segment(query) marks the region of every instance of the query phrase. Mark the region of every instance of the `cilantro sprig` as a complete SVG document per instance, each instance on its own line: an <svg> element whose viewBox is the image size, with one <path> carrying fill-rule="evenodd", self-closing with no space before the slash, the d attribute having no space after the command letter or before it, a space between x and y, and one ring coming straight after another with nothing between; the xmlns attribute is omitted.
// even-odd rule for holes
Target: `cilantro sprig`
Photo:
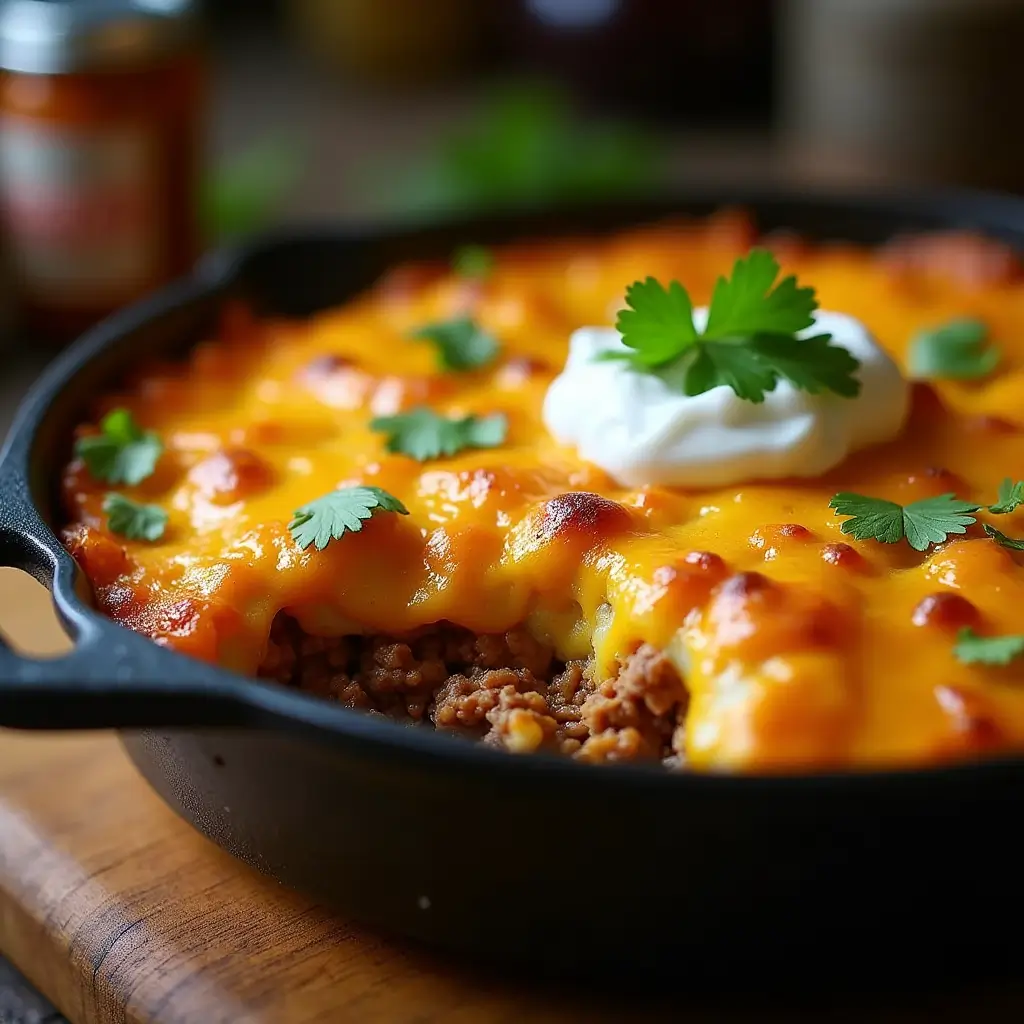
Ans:
<svg viewBox="0 0 1024 1024"><path fill-rule="evenodd" d="M963 664L980 664L1005 666L1024 653L1024 635L1008 635L993 637L979 637L970 627L964 627L958 632L957 641L953 649L955 657Z"/></svg>
<svg viewBox="0 0 1024 1024"><path fill-rule="evenodd" d="M1014 481L1010 478L1006 478L999 484L997 503L988 507L989 512L996 515L1010 514L1024 502L1024 481Z"/></svg>
<svg viewBox="0 0 1024 1024"><path fill-rule="evenodd" d="M82 459L90 473L95 479L114 484L136 485L152 475L164 446L156 433L142 430L128 409L119 408L111 412L101 420L100 433L79 438L74 447L75 455Z"/></svg>
<svg viewBox="0 0 1024 1024"><path fill-rule="evenodd" d="M616 325L629 352L604 353L600 359L625 359L637 370L649 372L677 365L684 367L683 388L687 395L697 395L725 384L742 399L759 404L782 378L798 388L813 394L828 391L851 399L860 392L860 383L854 375L860 363L849 351L833 343L828 332L801 339L799 333L813 326L817 304L814 288L798 286L794 275L777 282L780 266L771 252L754 248L747 257L736 260L730 278L720 277L713 293L704 330L697 330L690 293L676 280L666 287L652 277L634 283L626 290L626 308L620 311Z"/></svg>
<svg viewBox="0 0 1024 1024"><path fill-rule="evenodd" d="M852 517L841 525L842 532L860 540L871 539L884 543L896 543L905 538L914 550L925 550L932 544L942 543L949 535L966 533L966 528L978 522L973 513L984 511L994 515L1009 514L1024 503L1024 482L1006 478L999 485L997 503L987 506L966 502L949 493L912 502L904 506L894 501L848 492L836 494L828 505L839 514ZM1002 545L1017 550L1024 550L1024 541L1014 540L988 524L984 524L985 533Z"/></svg>
<svg viewBox="0 0 1024 1024"><path fill-rule="evenodd" d="M968 380L981 378L993 372L1001 361L1001 352L996 347L986 346L989 330L984 322L974 318L958 318L932 329L920 332L912 341L908 353L908 368L912 377L924 380Z"/></svg>
<svg viewBox="0 0 1024 1024"><path fill-rule="evenodd" d="M1011 550L1024 551L1024 540L1010 537L996 528L986 523L983 528L987 536L993 540L998 544Z"/></svg>
<svg viewBox="0 0 1024 1024"><path fill-rule="evenodd" d="M361 485L336 490L316 499L297 509L289 526L290 533L300 548L304 549L312 545L320 552L332 541L340 539L348 532L359 532L364 522L380 511L408 515L408 510L398 498L377 486Z"/></svg>
<svg viewBox="0 0 1024 1024"><path fill-rule="evenodd" d="M495 261L493 252L484 246L473 244L468 244L457 249L452 258L452 268L457 275L464 278L480 280L488 277L492 272Z"/></svg>
<svg viewBox="0 0 1024 1024"><path fill-rule="evenodd" d="M412 333L413 339L428 341L435 346L439 367L445 371L466 371L480 368L492 362L499 352L498 342L490 333L484 330L470 317L456 317L449 320L422 326Z"/></svg>
<svg viewBox="0 0 1024 1024"><path fill-rule="evenodd" d="M420 407L405 413L372 419L370 429L387 435L385 446L389 452L404 454L422 462L443 456L452 456L467 448L493 448L502 444L507 434L507 418L501 414L479 417L472 415L459 418L446 418L425 407Z"/></svg>
<svg viewBox="0 0 1024 1024"><path fill-rule="evenodd" d="M125 537L131 540L142 540L154 542L162 538L165 532L169 514L158 505L140 504L118 493L111 493L105 497L102 508L107 517L107 525L111 532Z"/></svg>
<svg viewBox="0 0 1024 1024"><path fill-rule="evenodd" d="M834 496L828 505L839 514L852 517L841 525L841 532L860 540L871 539L890 544L896 543L905 538L913 549L920 551L946 540L947 536L966 533L967 527L975 523L976 519L971 513L978 511L979 506L961 500L951 493L912 502L904 506L896 502L843 491Z"/></svg>

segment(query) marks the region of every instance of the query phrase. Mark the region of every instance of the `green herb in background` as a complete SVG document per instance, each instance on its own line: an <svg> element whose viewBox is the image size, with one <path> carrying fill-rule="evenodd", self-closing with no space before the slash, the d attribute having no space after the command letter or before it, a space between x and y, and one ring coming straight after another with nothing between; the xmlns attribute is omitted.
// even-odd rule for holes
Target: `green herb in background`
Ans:
<svg viewBox="0 0 1024 1024"><path fill-rule="evenodd" d="M385 446L389 452L403 454L422 462L443 456L452 456L468 448L484 449L500 446L506 438L508 426L506 416L499 414L481 417L471 415L459 418L450 418L439 415L428 408L422 407L400 414L372 419L369 429L387 434Z"/></svg>
<svg viewBox="0 0 1024 1024"><path fill-rule="evenodd" d="M274 220L289 192L295 188L301 176L306 158L305 147L293 139L273 135L261 140L209 172L206 179L201 200L201 218L206 237L213 242L261 230Z"/></svg>
<svg viewBox="0 0 1024 1024"><path fill-rule="evenodd" d="M114 484L136 485L152 475L164 446L156 432L142 430L128 409L118 408L106 415L100 423L100 433L79 438L74 447L75 455L82 459L93 478Z"/></svg>
<svg viewBox="0 0 1024 1024"><path fill-rule="evenodd" d="M1008 536L989 524L983 524L984 531L988 537L994 540L1000 545L1012 550L1024 551L1024 540L1012 538Z"/></svg>
<svg viewBox="0 0 1024 1024"><path fill-rule="evenodd" d="M908 369L912 377L923 380L964 380L977 379L988 375L995 370L1001 359L1001 352L995 347L987 346L988 330L984 322L973 318L959 318L933 329L920 332L912 341L908 355Z"/></svg>
<svg viewBox="0 0 1024 1024"><path fill-rule="evenodd" d="M1024 636L1010 635L995 637L981 637L974 633L968 626L959 631L954 650L955 657L963 664L980 664L1005 666L1024 653Z"/></svg>
<svg viewBox="0 0 1024 1024"><path fill-rule="evenodd" d="M452 268L456 274L463 278L480 280L488 277L493 269L494 265L494 256L491 250L483 246L477 245L465 245L456 250L452 259Z"/></svg>
<svg viewBox="0 0 1024 1024"><path fill-rule="evenodd" d="M999 484L997 503L990 506L988 511L993 514L1000 515L1012 513L1019 506L1024 503L1024 481L1014 481L1010 478L1006 478Z"/></svg>
<svg viewBox="0 0 1024 1024"><path fill-rule="evenodd" d="M496 339L469 317L457 317L446 321L425 325L414 331L411 336L415 340L428 341L435 346L439 368L445 371L466 371L476 369L491 363L496 357L500 348Z"/></svg>
<svg viewBox="0 0 1024 1024"><path fill-rule="evenodd" d="M108 519L108 527L111 532L133 540L157 541L163 537L168 519L168 513L160 506L141 504L117 493L111 493L105 497L102 508Z"/></svg>
<svg viewBox="0 0 1024 1024"><path fill-rule="evenodd" d="M642 191L657 183L663 172L665 147L658 139L638 127L617 123L584 121L577 116L566 94L555 87L521 82L498 90L485 100L471 118L440 139L435 148L412 171L392 180L383 199L389 209L406 213L480 209L491 207L521 207L559 202L598 200Z"/></svg>

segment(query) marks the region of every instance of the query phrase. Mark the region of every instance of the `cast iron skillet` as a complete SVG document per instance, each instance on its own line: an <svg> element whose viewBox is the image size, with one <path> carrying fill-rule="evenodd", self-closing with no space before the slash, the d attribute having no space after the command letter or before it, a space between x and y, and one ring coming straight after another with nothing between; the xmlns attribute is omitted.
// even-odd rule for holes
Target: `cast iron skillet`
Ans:
<svg viewBox="0 0 1024 1024"><path fill-rule="evenodd" d="M763 230L790 227L813 236L875 243L905 228L976 227L1024 247L1024 201L973 194L831 197L716 191L614 207L557 211L396 230L342 229L267 240L241 252L209 258L187 279L99 325L54 364L25 400L0 464L0 561L24 568L51 588L61 617L77 643L72 653L54 661L29 661L0 646L0 724L18 728L119 728L131 759L165 801L201 831L241 859L364 922L497 964L514 960L563 977L602 971L605 978L653 973L677 985L725 975L741 985L758 966L790 977L957 963L974 952L987 958L1016 949L990 928L994 918L1020 919L1022 852L1016 838L1024 788L1024 762L1003 761L940 769L771 778L670 775L654 769L586 767L540 756L517 758L416 728L405 728L269 684L247 680L167 651L92 611L86 583L50 529L61 517L52 488L73 428L93 396L140 356L183 349L209 329L225 296L244 296L262 312L299 316L344 301L399 259L448 255L457 243L613 229L682 211L700 213L737 202L754 211Z"/></svg>

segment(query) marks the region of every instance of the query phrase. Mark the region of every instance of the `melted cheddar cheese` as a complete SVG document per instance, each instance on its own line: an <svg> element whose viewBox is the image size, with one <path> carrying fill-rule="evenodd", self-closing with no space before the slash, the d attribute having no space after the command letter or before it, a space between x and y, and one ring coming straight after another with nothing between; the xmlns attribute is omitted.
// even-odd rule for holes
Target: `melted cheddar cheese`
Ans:
<svg viewBox="0 0 1024 1024"><path fill-rule="evenodd" d="M927 552L844 536L828 502L841 489L904 502L952 491L978 503L992 502L1001 478L1024 478L1024 289L1011 256L972 238L919 239L879 252L847 245L814 246L783 238L773 246L785 269L817 289L821 307L858 316L900 362L915 331L963 315L981 316L1005 355L998 371L984 382L917 385L910 424L896 442L861 453L820 479L694 491L622 488L549 437L540 418L545 389L564 363L569 335L581 324L612 324L628 283L646 276L683 281L698 303L755 239L745 218L725 213L708 222L637 229L611 238L516 245L498 252L495 270L483 281L461 279L440 266L399 267L370 292L304 322L255 321L239 309L226 310L219 334L198 346L184 365L150 366L100 402L95 415L123 406L162 438L166 449L152 478L120 492L167 509L169 526L158 543L130 542L107 531L101 505L109 488L74 460L62 481L70 520L64 539L92 582L99 607L116 620L176 650L252 675L265 653L271 622L283 609L309 634L397 633L444 620L483 633L523 625L566 659L592 656L600 678L643 641L669 651L691 696L684 729L689 766L743 770L927 762L1024 746L1024 668L960 664L953 654L956 632L967 624L984 634L1023 633L1024 577L1019 555L984 537L980 526ZM369 419L420 405L451 415L506 413L510 429L504 446L424 463L386 452ZM322 551L298 549L287 529L293 510L336 487L357 483L379 485L405 502L410 516L378 515ZM502 353L493 365L470 373L441 372L430 344L409 340L414 328L468 311L500 340ZM998 520L1005 533L1024 535L1024 510Z"/></svg>

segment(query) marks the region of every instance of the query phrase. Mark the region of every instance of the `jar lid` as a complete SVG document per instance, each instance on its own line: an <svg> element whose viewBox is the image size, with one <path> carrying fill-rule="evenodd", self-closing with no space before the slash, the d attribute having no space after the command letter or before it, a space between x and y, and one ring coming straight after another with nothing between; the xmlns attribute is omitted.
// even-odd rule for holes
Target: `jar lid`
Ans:
<svg viewBox="0 0 1024 1024"><path fill-rule="evenodd" d="M58 74L88 71L125 70L142 66L186 44L193 36L194 0L1 0L0 5L0 69L35 74Z"/></svg>

